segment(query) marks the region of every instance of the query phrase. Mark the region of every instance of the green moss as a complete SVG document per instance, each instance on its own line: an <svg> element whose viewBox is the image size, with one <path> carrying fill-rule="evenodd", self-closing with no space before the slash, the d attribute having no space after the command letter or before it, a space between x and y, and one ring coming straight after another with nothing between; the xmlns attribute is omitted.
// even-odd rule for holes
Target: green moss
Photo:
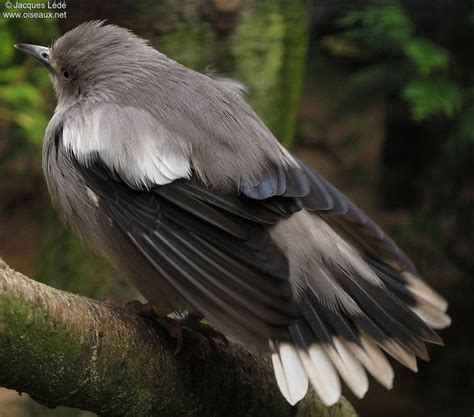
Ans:
<svg viewBox="0 0 474 417"><path fill-rule="evenodd" d="M0 346L10 345L10 350L0 349L0 386L20 386L25 391L45 392L44 398L65 395L60 392L51 392L50 389L56 385L54 380L49 383L40 383L43 369L53 367L56 371L54 378L65 382L65 386L75 386L78 380L85 377L84 370L75 366L88 358L88 353L84 350L69 337L70 331L59 324L55 315L40 317L31 316L31 310L20 300L2 298L0 305L0 321L4 330L0 333ZM33 373L29 369L27 374L22 362L26 360L40 364ZM69 362L70 357L77 358L76 362Z"/></svg>
<svg viewBox="0 0 474 417"><path fill-rule="evenodd" d="M307 395L304 401L300 402L297 407L297 412L295 417L357 417L357 413L349 402L343 397L334 405L330 407L325 407L313 392Z"/></svg>

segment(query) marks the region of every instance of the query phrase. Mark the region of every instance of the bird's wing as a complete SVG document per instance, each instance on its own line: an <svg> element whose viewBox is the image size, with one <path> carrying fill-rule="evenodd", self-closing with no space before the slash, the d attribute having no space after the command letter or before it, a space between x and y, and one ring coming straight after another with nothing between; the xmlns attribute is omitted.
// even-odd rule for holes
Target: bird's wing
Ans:
<svg viewBox="0 0 474 417"><path fill-rule="evenodd" d="M294 366L284 365L293 357L295 351L314 388L326 404L332 404L340 396L338 373L357 396L362 397L369 388L364 368L386 387L392 387L393 371L378 346L407 367L416 371L416 357L428 360L428 354L424 343L442 343L438 335L432 330L448 326L451 320L445 313L447 302L420 279L410 260L384 232L344 195L301 161L294 159L287 166L273 165L255 186L240 188L243 194L264 204L269 199L280 198L283 202L280 207L282 213L289 214L288 207L303 208L294 217L300 219L282 228L283 223L292 221L293 217L283 220L274 229L278 231L277 239L290 241L296 248L289 248L288 255L304 266L294 279L298 287L299 305L302 318L290 326L293 345L274 339L274 365L282 392L293 403L305 392L294 379ZM301 233L300 238L307 242L300 246L295 233Z"/></svg>
<svg viewBox="0 0 474 417"><path fill-rule="evenodd" d="M136 107L122 106L112 103L100 104L74 113L73 116L65 116L61 124L61 139L66 151L70 152L82 165L89 165L98 155L104 164L110 171L119 173L122 180L132 188L149 188L155 185L167 184L179 178L189 178L191 174L190 147L189 142L169 130L147 111Z"/></svg>
<svg viewBox="0 0 474 417"><path fill-rule="evenodd" d="M284 197L292 197L302 207L319 215L336 230L369 257L373 258L389 265L400 271L405 270L416 272L414 265L406 255L380 227L342 193L314 170L300 160L293 158L286 167L281 165L273 164L267 169L265 174L256 185L242 187L243 194L254 199L264 200L269 197L277 196Z"/></svg>
<svg viewBox="0 0 474 417"><path fill-rule="evenodd" d="M448 303L422 280L412 262L408 257L383 230L341 192L303 162L294 158L292 162L285 167L273 165L255 186L242 188L243 194L264 203L266 198L280 197L281 207L288 208L302 207L316 214L349 242L361 255L367 264L386 288L405 304L409 306L432 327L442 327L450 321L444 314Z"/></svg>
<svg viewBox="0 0 474 417"><path fill-rule="evenodd" d="M177 293L221 329L244 341L268 350L268 339L288 335L288 326L298 314L290 286L287 260L269 236L268 227L278 221L280 216L270 203L263 205L246 198L240 198L236 195L219 195L212 192L199 181L187 180L177 180L170 184L141 190L133 189L122 180L116 171L113 175L101 160L89 161L87 166L75 160L75 164L88 188L97 196L97 203L115 227L119 229L159 274Z"/></svg>

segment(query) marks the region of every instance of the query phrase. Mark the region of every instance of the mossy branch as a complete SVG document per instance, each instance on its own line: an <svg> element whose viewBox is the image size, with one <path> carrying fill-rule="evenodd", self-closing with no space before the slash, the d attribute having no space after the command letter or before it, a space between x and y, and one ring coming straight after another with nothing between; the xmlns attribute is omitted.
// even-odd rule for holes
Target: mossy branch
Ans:
<svg viewBox="0 0 474 417"><path fill-rule="evenodd" d="M30 394L37 401L53 407L61 405L85 409L106 417L225 416L269 416L276 417L299 416L355 416L353 409L345 400L333 407L326 408L311 394L295 408L290 407L281 396L275 383L270 365L267 359L237 344L226 345L208 340L204 337L191 331L184 331L183 347L179 354L174 354L176 343L165 331L148 319L131 314L125 309L64 292L34 281L11 269L0 258L0 385Z"/></svg>

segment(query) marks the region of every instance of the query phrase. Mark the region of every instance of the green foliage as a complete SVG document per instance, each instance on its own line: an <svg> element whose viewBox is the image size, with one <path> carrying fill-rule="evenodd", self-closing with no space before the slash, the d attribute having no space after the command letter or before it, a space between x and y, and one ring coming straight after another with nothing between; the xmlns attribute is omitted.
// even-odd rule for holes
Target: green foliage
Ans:
<svg viewBox="0 0 474 417"><path fill-rule="evenodd" d="M383 91L387 105L387 140L384 163L381 168L381 201L390 205L389 196L398 200L398 193L410 194L419 203L401 203L418 205L418 210L399 237L419 235L424 237L436 247L443 247L467 264L470 260L466 243L472 229L472 156L474 152L474 80L472 76L472 58L470 52L461 42L466 42L472 34L474 23L473 5L465 1L456 6L466 11L445 17L430 9L423 11L423 17L416 6L396 0L380 1L370 3L362 9L348 12L335 23L337 33L323 39L322 46L346 66L348 60L355 70L350 74L345 90L353 105L360 106L361 98ZM399 153L399 161L389 152ZM439 44L435 36L444 43ZM406 115L405 108L411 111Z"/></svg>
<svg viewBox="0 0 474 417"><path fill-rule="evenodd" d="M424 39L413 39L408 42L404 49L406 55L416 67L418 73L422 76L427 76L439 69L446 69L449 62L449 55L447 51L428 40Z"/></svg>
<svg viewBox="0 0 474 417"><path fill-rule="evenodd" d="M456 84L446 79L441 78L415 80L407 84L403 89L402 93L404 98L411 103L412 112L413 118L417 121L421 121L427 119L430 115L440 114L451 117L460 110L463 101L462 92Z"/></svg>
<svg viewBox="0 0 474 417"><path fill-rule="evenodd" d="M51 19L20 19L1 19L0 24L0 69L0 123L3 128L1 141L7 143L6 150L0 157L2 162L16 155L24 155L30 153L38 153L39 147L49 116L47 112L48 106L44 104L51 102L51 88L47 72L31 60L13 48L13 43L22 42L37 44L49 44L58 33L56 22Z"/></svg>
<svg viewBox="0 0 474 417"><path fill-rule="evenodd" d="M390 93L395 93L407 101L411 109L413 120L419 122L440 115L452 117L462 109L464 101L462 90L450 72L451 56L447 50L429 39L416 36L416 28L405 10L398 1L375 1L362 10L350 11L337 22L341 31L338 35L324 40L323 45L335 54L355 57L367 64L352 77L353 87L364 89L380 86Z"/></svg>
<svg viewBox="0 0 474 417"><path fill-rule="evenodd" d="M392 52L398 52L402 46L406 44L412 36L413 30L413 25L399 3L395 1L376 1L364 9L348 12L344 17L339 20L339 25L344 31L343 38L355 42L364 47L360 49L373 53L382 52L385 54Z"/></svg>

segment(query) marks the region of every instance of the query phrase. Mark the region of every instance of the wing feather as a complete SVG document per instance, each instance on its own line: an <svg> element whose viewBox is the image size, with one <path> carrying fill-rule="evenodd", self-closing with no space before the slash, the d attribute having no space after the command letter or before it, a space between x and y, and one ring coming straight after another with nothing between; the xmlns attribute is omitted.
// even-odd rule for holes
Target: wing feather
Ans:
<svg viewBox="0 0 474 417"><path fill-rule="evenodd" d="M242 201L234 205L232 198L213 197L201 184L203 191L200 195L198 184L183 184L178 181L149 190L135 190L107 175L107 168L98 161L86 167L78 165L87 181L87 185L97 194L100 206L115 224L168 284L194 307L205 314L220 327L229 331L230 326L238 337L267 349L269 337L280 337L288 334L287 327L298 313L293 297L289 281L289 272L286 258L272 241L264 225L270 216L261 208L249 206L244 218L240 215L243 210Z"/></svg>

